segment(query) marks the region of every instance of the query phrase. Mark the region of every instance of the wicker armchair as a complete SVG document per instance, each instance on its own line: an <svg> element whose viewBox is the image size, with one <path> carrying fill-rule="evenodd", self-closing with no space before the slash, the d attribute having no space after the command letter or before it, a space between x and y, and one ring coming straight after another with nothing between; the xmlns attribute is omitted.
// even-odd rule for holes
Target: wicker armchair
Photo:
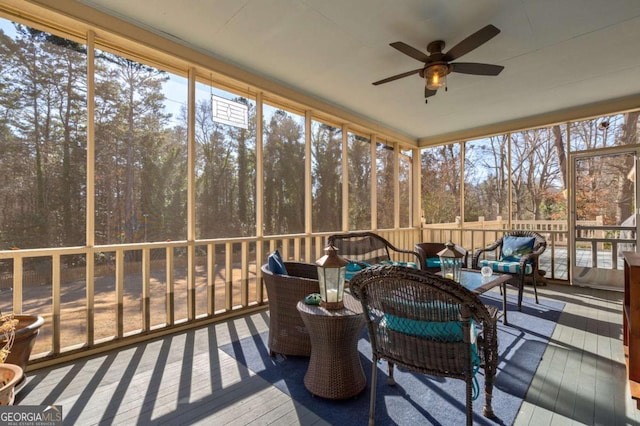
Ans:
<svg viewBox="0 0 640 426"><path fill-rule="evenodd" d="M365 262L372 265L384 261L392 261L415 262L417 267L420 260L419 254L414 251L397 248L384 238L372 232L354 232L350 233L329 235L328 243L336 247L339 255L353 262Z"/></svg>
<svg viewBox="0 0 640 426"><path fill-rule="evenodd" d="M472 425L474 369L482 365L485 373L485 404L482 413L487 417L494 417L492 406L492 392L498 360L497 327L497 309L483 305L477 295L454 282L426 271L399 266L384 266L380 265L366 269L355 276L350 283L352 293L361 301L372 347L372 370L369 424L374 425L377 372L377 362L381 359L388 360L389 384L394 386L393 369L395 364L415 372L433 376L457 378L466 381L466 404L467 424ZM474 346L471 318L479 331Z"/></svg>
<svg viewBox="0 0 640 426"><path fill-rule="evenodd" d="M446 247L444 243L434 242L427 242L423 243L419 243L415 245L415 250L418 254L420 258L420 269L436 272L440 271L440 266L429 266L427 260L428 259L438 258L438 253ZM455 245L456 249L463 254L463 264L465 268L468 267L468 259L469 255L468 251L461 246Z"/></svg>
<svg viewBox="0 0 640 426"><path fill-rule="evenodd" d="M538 305L537 282L539 258L545 250L547 245L546 240L543 236L533 231L512 231L507 233L493 243L486 247L476 250L472 259L472 269L480 269L484 266L490 266L495 272L510 274L512 277L507 283L518 289L518 310L521 311L525 278L531 277L536 303ZM534 238L534 242L532 252L522 256L517 262L506 262L500 261L503 245L504 238L508 236L517 237L530 237ZM494 251L494 260L481 260L480 257L484 253Z"/></svg>
<svg viewBox="0 0 640 426"><path fill-rule="evenodd" d="M296 307L297 303L310 293L319 293L319 288L316 264L302 263L303 262L284 262L288 275L281 275L273 274L269 269L267 263L261 267L269 301L269 348L270 356L274 356L276 353L299 356L310 356L311 350L311 344L308 332Z"/></svg>

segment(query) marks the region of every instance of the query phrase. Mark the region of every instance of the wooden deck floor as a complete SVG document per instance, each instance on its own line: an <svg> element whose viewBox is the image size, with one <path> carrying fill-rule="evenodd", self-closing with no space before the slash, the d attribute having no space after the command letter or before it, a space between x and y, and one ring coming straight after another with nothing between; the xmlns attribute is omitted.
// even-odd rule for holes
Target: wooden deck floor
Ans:
<svg viewBox="0 0 640 426"><path fill-rule="evenodd" d="M98 424L132 425L136 424L277 425L321 425L325 422L218 349L223 344L267 330L268 312L260 313L118 350L71 364L30 372L28 381L15 400L20 405L62 404L65 424L89 425ZM640 424L640 412L630 398L625 378L625 369L621 335L621 293L557 285L540 288L541 296L563 301L566 306L516 420L515 425L543 425L588 424L619 425Z"/></svg>

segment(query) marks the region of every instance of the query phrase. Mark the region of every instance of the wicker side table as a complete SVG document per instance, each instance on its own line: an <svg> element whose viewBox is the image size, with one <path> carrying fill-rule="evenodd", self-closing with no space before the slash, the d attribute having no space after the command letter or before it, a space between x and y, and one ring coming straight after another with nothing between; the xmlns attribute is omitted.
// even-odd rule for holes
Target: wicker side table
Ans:
<svg viewBox="0 0 640 426"><path fill-rule="evenodd" d="M327 310L318 306L308 305L301 301L296 305L311 338L311 355L308 369L304 378L305 387L314 395L330 399L344 399L358 395L366 386L366 378L359 357L357 342L365 323L361 304L349 294L344 294L344 308L339 310Z"/></svg>

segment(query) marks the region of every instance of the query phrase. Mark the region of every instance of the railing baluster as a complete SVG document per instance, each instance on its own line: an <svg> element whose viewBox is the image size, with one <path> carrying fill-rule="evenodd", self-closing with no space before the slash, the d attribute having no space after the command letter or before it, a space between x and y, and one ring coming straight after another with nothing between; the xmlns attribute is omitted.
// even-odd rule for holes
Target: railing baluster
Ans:
<svg viewBox="0 0 640 426"><path fill-rule="evenodd" d="M216 270L215 261L215 245L211 243L207 245L207 264L206 268L207 282L207 312L210 316L214 314L215 310L215 268Z"/></svg>
<svg viewBox="0 0 640 426"><path fill-rule="evenodd" d="M92 348L95 343L95 265L95 258L93 252L89 251L86 255L85 259L86 263L86 275L85 279L86 285L86 296L87 334L87 345Z"/></svg>
<svg viewBox="0 0 640 426"><path fill-rule="evenodd" d="M188 321L193 321L196 317L196 297L195 286L196 276L195 272L196 266L196 246L191 244L187 246L187 294L187 315Z"/></svg>
<svg viewBox="0 0 640 426"><path fill-rule="evenodd" d="M23 258L17 255L13 260L13 312L18 313L22 313L23 309L22 303L23 299Z"/></svg>
<svg viewBox="0 0 640 426"><path fill-rule="evenodd" d="M61 333L61 265L60 254L52 255L52 353L56 354L60 353L61 347L60 335Z"/></svg>
<svg viewBox="0 0 640 426"><path fill-rule="evenodd" d="M166 323L172 326L175 322L175 281L174 246L168 246L165 251L166 253L166 292L165 298L166 308Z"/></svg>
<svg viewBox="0 0 640 426"><path fill-rule="evenodd" d="M117 337L121 339L124 335L124 285L125 267L124 250L120 249L115 252L116 269L115 272L115 282L116 296L117 310L116 314L117 328Z"/></svg>
<svg viewBox="0 0 640 426"><path fill-rule="evenodd" d="M226 284L225 299L225 306L226 310L230 311L233 306L233 266L232 262L233 252L233 246L231 242L227 242L225 245L225 280Z"/></svg>
<svg viewBox="0 0 640 426"><path fill-rule="evenodd" d="M241 292L241 305L244 307L248 306L249 302L249 290L248 267L248 246L246 241L241 242L241 276L240 280Z"/></svg>
<svg viewBox="0 0 640 426"><path fill-rule="evenodd" d="M150 251L147 247L142 250L142 312L143 324L142 328L145 332L150 330L151 326L150 299L150 273L151 269L150 260Z"/></svg>

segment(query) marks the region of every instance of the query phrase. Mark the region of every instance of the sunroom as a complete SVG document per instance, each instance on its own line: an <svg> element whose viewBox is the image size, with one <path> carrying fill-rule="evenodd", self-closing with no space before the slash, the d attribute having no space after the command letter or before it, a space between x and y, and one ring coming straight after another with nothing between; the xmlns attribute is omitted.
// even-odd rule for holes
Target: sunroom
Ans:
<svg viewBox="0 0 640 426"><path fill-rule="evenodd" d="M532 230L546 237L547 247L540 259L541 304L558 311L518 398L501 422L520 424L539 423L630 424L640 421L627 383L623 340L624 252L637 250L637 164L640 108L640 8L632 2L461 2L453 5L435 1L263 2L259 0L198 2L5 0L0 6L0 172L2 176L0 226L0 310L44 317L15 405L61 405L66 423L163 423L310 424L337 423L322 410L265 377L236 352L269 331L269 305L260 267L276 248L286 260L314 263L321 256L330 234L371 230L404 250L423 242L454 242L473 253L511 230ZM446 85L432 94L418 78L420 62L388 44L399 40L424 52L428 42L443 39L447 51L490 23L501 30L452 62L505 67L498 75L468 75L463 65L446 76ZM391 397L378 424L405 424L410 417L394 417L403 403ZM446 395L436 411L464 410L464 403ZM508 383L513 359L525 349L504 355L501 381ZM414 407L423 422L448 424L428 410ZM411 74L377 86L370 83L417 68ZM438 393L438 381L426 384L431 393ZM347 419L361 425L368 421L364 417ZM532 298L531 286L525 286L525 298Z"/></svg>

